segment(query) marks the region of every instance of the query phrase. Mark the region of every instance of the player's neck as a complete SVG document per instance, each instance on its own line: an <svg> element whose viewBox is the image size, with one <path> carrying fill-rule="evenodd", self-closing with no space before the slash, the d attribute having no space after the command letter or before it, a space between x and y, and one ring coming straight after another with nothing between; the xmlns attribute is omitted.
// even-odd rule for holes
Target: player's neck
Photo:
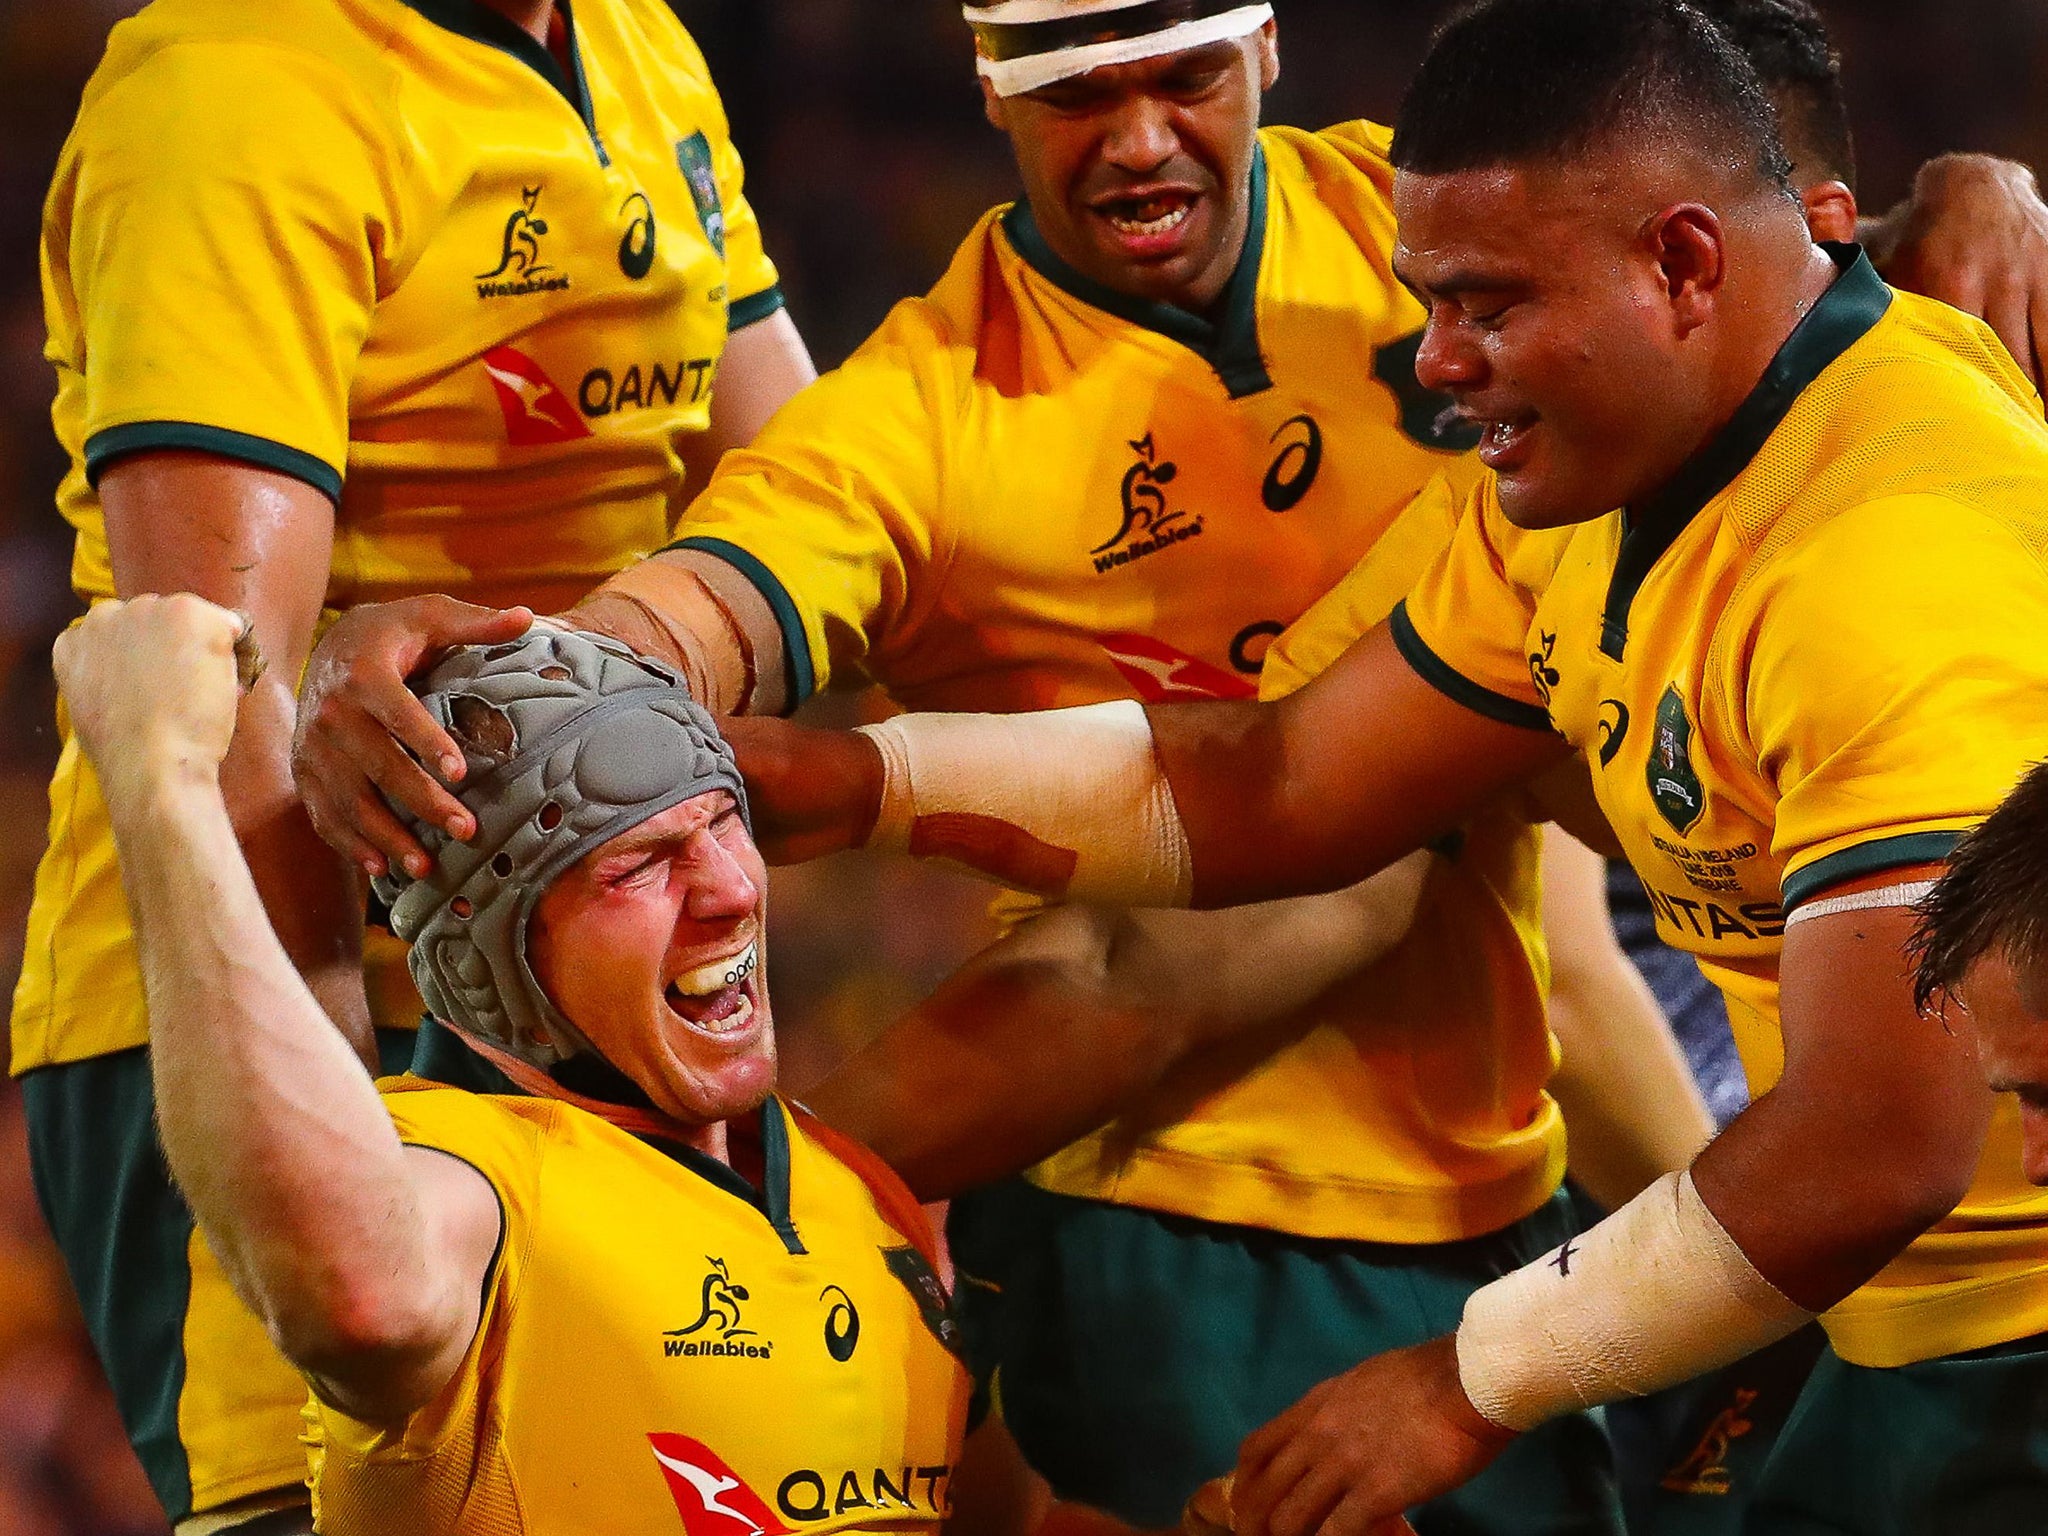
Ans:
<svg viewBox="0 0 2048 1536"><path fill-rule="evenodd" d="M556 13L555 0L481 0L481 3L498 12L545 46L549 44L549 32Z"/></svg>

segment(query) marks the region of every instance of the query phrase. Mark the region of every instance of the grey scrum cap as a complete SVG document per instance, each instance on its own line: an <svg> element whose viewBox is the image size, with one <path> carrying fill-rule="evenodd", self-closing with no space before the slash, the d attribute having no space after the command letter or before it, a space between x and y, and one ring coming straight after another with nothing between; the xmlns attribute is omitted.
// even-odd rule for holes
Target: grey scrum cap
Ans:
<svg viewBox="0 0 2048 1536"><path fill-rule="evenodd" d="M527 960L527 931L532 912L549 884L593 848L686 800L715 789L729 790L747 814L743 782L716 725L670 669L602 636L535 627L515 643L454 648L412 685L426 708L463 748L468 771L455 792L479 824L474 840L459 843L436 827L404 818L436 862L428 877L414 882L397 867L374 883L399 937L409 942L412 974L431 1013L544 1068L592 1047L546 996Z"/></svg>

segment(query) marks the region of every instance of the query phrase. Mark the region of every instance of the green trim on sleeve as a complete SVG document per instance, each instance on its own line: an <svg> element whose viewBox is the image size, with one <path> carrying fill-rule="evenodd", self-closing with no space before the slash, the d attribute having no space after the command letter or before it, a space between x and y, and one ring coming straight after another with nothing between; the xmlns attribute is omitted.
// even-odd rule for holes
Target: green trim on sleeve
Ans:
<svg viewBox="0 0 2048 1536"><path fill-rule="evenodd" d="M196 423L160 420L135 422L108 428L87 437L84 447L87 480L94 485L110 463L134 453L157 450L189 450L214 454L292 476L322 492L331 500L339 502L343 481L342 474L316 456L263 437Z"/></svg>
<svg viewBox="0 0 2048 1536"><path fill-rule="evenodd" d="M731 302L728 313L728 333L736 332L767 318L785 307L785 298L778 284L749 297Z"/></svg>
<svg viewBox="0 0 2048 1536"><path fill-rule="evenodd" d="M1848 848L1814 861L1785 878L1782 888L1782 908L1788 915L1798 906L1845 881L1899 867L1946 861L1964 834L1959 831L1932 831L1883 837Z"/></svg>
<svg viewBox="0 0 2048 1536"><path fill-rule="evenodd" d="M694 550L712 555L732 566L756 588L769 605L782 635L785 651L786 714L811 696L816 687L816 672L809 641L799 610L784 585L765 564L750 552L726 540L707 536L690 536L675 541L656 553L672 550Z"/></svg>
<svg viewBox="0 0 2048 1536"><path fill-rule="evenodd" d="M1553 727L1546 709L1495 692L1464 676L1435 654L1417 632L1408 616L1404 599L1394 609L1388 621L1398 651L1423 680L1456 703L1490 719L1516 727L1549 732Z"/></svg>

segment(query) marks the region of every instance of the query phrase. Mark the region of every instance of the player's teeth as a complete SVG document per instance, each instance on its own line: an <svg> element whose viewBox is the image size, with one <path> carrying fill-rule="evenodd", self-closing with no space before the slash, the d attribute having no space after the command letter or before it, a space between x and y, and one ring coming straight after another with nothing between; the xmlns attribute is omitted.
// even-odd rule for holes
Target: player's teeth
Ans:
<svg viewBox="0 0 2048 1536"><path fill-rule="evenodd" d="M709 963L678 976L671 985L683 996L704 996L726 987L741 985L751 976L758 963L758 945L750 942L746 949L737 955Z"/></svg>
<svg viewBox="0 0 2048 1536"><path fill-rule="evenodd" d="M746 1026L752 1018L754 1007L751 998L743 996L737 1008L730 1014L720 1018L691 1021L697 1028L708 1033L717 1034L737 1032Z"/></svg>
<svg viewBox="0 0 2048 1536"><path fill-rule="evenodd" d="M1112 214L1110 222L1121 232L1142 236L1146 236L1164 233L1178 225L1188 215L1192 204L1182 203L1171 208L1167 212L1149 220L1130 218Z"/></svg>

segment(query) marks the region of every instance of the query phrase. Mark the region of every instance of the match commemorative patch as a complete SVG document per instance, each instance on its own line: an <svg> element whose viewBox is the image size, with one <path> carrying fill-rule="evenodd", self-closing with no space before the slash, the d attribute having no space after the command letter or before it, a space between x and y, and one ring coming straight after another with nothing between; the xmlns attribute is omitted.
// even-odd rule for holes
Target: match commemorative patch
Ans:
<svg viewBox="0 0 2048 1536"><path fill-rule="evenodd" d="M726 256L725 225L722 201L715 174L710 143L702 130L676 142L677 163L689 188L695 208L707 238L722 260Z"/></svg>

